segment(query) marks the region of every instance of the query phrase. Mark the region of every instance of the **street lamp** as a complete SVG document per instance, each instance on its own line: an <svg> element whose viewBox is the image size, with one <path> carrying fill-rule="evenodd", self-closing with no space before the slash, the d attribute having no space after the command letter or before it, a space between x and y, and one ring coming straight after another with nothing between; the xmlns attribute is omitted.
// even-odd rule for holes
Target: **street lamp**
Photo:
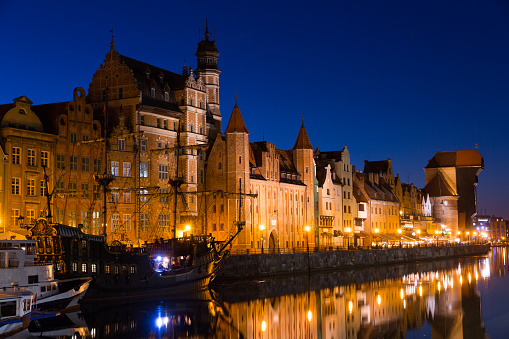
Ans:
<svg viewBox="0 0 509 339"><path fill-rule="evenodd" d="M345 231L347 235L347 250L349 250L349 233L353 230L349 227L348 227L344 229L346 230Z"/></svg>
<svg viewBox="0 0 509 339"><path fill-rule="evenodd" d="M400 242L399 240L400 246L401 249L402 245L401 238L402 230L403 229L398 229L397 231L400 236Z"/></svg>
<svg viewBox="0 0 509 339"><path fill-rule="evenodd" d="M188 236L189 231L190 233L191 227L189 224L186 224L184 230L185 228L184 236Z"/></svg>
<svg viewBox="0 0 509 339"><path fill-rule="evenodd" d="M378 233L380 232L379 228L375 228L374 230L375 234L375 240L376 246L378 249Z"/></svg>
<svg viewBox="0 0 509 339"><path fill-rule="evenodd" d="M309 243L308 239L309 233L311 229L311 227L309 226L305 226L304 229L306 233L306 237L307 249L308 254L309 252Z"/></svg>
<svg viewBox="0 0 509 339"><path fill-rule="evenodd" d="M265 226L263 225L259 225L259 229L261 233L261 251L263 255L264 249L264 242L263 231L265 231Z"/></svg>

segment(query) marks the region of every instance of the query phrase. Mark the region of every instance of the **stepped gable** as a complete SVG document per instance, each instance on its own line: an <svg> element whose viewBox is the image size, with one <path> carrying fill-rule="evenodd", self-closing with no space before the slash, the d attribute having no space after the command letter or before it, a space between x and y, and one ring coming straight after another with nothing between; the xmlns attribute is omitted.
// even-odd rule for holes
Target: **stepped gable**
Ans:
<svg viewBox="0 0 509 339"><path fill-rule="evenodd" d="M362 172L367 173L375 173L377 174L382 173L386 173L388 172L389 164L388 160L374 161L369 161L365 160L364 171Z"/></svg>
<svg viewBox="0 0 509 339"><path fill-rule="evenodd" d="M455 191L448 183L445 179L443 174L439 171L437 175L424 187L423 191L429 194L430 197L451 196L455 196L457 195Z"/></svg>
<svg viewBox="0 0 509 339"><path fill-rule="evenodd" d="M239 108L236 103L233 109L231 116L224 134L231 133L244 133L249 134L249 133L245 124Z"/></svg>
<svg viewBox="0 0 509 339"><path fill-rule="evenodd" d="M457 151L452 151L438 152L429 160L428 165L424 168L454 167L463 167L478 166L484 168L484 162L483 158L477 150L459 150Z"/></svg>
<svg viewBox="0 0 509 339"><path fill-rule="evenodd" d="M294 146L292 150L301 149L309 149L313 150L311 143L303 123L302 124Z"/></svg>

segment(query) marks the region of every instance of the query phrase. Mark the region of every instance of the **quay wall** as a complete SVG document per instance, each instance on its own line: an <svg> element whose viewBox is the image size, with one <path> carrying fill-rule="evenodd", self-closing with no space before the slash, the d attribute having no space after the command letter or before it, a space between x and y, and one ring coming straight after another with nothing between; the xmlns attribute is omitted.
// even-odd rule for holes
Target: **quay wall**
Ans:
<svg viewBox="0 0 509 339"><path fill-rule="evenodd" d="M249 279L293 274L316 273L331 270L338 270L359 267L368 267L393 264L435 260L465 256L486 255L490 249L490 245L463 245L459 246L453 246L423 247L361 250L300 253L288 254L268 254L234 255L229 256L215 278L216 282Z"/></svg>

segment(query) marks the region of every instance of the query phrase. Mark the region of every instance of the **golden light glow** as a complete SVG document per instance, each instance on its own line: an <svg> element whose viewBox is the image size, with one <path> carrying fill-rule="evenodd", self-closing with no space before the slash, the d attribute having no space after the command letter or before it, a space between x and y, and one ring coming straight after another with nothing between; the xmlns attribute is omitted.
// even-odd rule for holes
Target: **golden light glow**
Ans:
<svg viewBox="0 0 509 339"><path fill-rule="evenodd" d="M310 309L307 314L308 321L311 322L312 318L312 312Z"/></svg>
<svg viewBox="0 0 509 339"><path fill-rule="evenodd" d="M471 232L466 232L466 235L469 235L470 233Z"/></svg>
<svg viewBox="0 0 509 339"><path fill-rule="evenodd" d="M403 302L404 309L406 309L406 300L403 300L404 304Z"/></svg>
<svg viewBox="0 0 509 339"><path fill-rule="evenodd" d="M348 227L346 229L345 227L345 232L350 233L352 230L352 228Z"/></svg>
<svg viewBox="0 0 509 339"><path fill-rule="evenodd" d="M461 232L459 231L458 230L457 235L461 235Z"/></svg>
<svg viewBox="0 0 509 339"><path fill-rule="evenodd" d="M353 309L353 302L351 301L349 301L348 306L349 312L352 313Z"/></svg>
<svg viewBox="0 0 509 339"><path fill-rule="evenodd" d="M188 232L191 230L191 226L189 225L185 225L185 229L187 233Z"/></svg>
<svg viewBox="0 0 509 339"><path fill-rule="evenodd" d="M422 291L422 286L419 286L419 296L422 297L422 293L423 289Z"/></svg>
<svg viewBox="0 0 509 339"><path fill-rule="evenodd" d="M417 234L421 234L421 230L419 228L416 232Z"/></svg>
<svg viewBox="0 0 509 339"><path fill-rule="evenodd" d="M477 233L475 230L473 233L474 236L478 234Z"/></svg>
<svg viewBox="0 0 509 339"><path fill-rule="evenodd" d="M261 329L263 332L266 331L267 325L265 320L263 321L262 321L261 325Z"/></svg>
<svg viewBox="0 0 509 339"><path fill-rule="evenodd" d="M475 275L475 279L478 280L478 273L476 270Z"/></svg>
<svg viewBox="0 0 509 339"><path fill-rule="evenodd" d="M377 233L381 232L380 231L379 228L375 228L374 232Z"/></svg>
<svg viewBox="0 0 509 339"><path fill-rule="evenodd" d="M468 276L468 282L471 283L471 275L469 271Z"/></svg>
<svg viewBox="0 0 509 339"><path fill-rule="evenodd" d="M259 225L259 229L260 231L264 231L265 229L265 225Z"/></svg>
<svg viewBox="0 0 509 339"><path fill-rule="evenodd" d="M463 281L462 280L462 276L460 276L460 285L462 285Z"/></svg>
<svg viewBox="0 0 509 339"><path fill-rule="evenodd" d="M404 299L404 295L405 297L403 289L401 287L400 292L400 298L403 299Z"/></svg>
<svg viewBox="0 0 509 339"><path fill-rule="evenodd" d="M381 297L379 294L377 297L377 302L379 306L381 303Z"/></svg>
<svg viewBox="0 0 509 339"><path fill-rule="evenodd" d="M399 228L397 232L400 234L402 233L402 230L400 229Z"/></svg>
<svg viewBox="0 0 509 339"><path fill-rule="evenodd" d="M311 227L309 226L305 226L304 229L307 233L308 232L311 230Z"/></svg>
<svg viewBox="0 0 509 339"><path fill-rule="evenodd" d="M439 280L438 283L437 288L440 293L441 287L441 283Z"/></svg>

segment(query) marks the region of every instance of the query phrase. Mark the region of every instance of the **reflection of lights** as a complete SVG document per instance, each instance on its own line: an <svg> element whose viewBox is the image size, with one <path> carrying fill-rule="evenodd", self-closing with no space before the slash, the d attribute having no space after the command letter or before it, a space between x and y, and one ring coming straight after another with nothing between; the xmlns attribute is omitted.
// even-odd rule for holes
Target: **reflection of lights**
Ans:
<svg viewBox="0 0 509 339"><path fill-rule="evenodd" d="M441 283L439 280L438 283L437 287L439 292L440 292L441 288Z"/></svg>
<svg viewBox="0 0 509 339"><path fill-rule="evenodd" d="M438 270L435 274L435 278L438 279L439 277Z"/></svg>
<svg viewBox="0 0 509 339"><path fill-rule="evenodd" d="M163 325L167 326L169 321L169 318L167 317L163 317L165 318L158 317L156 320L156 326L160 329Z"/></svg>
<svg viewBox="0 0 509 339"><path fill-rule="evenodd" d="M419 296L422 297L422 295L423 291L422 286L419 286Z"/></svg>
<svg viewBox="0 0 509 339"><path fill-rule="evenodd" d="M159 261L163 260L162 259L162 257L161 256L157 256L156 260Z"/></svg>
<svg viewBox="0 0 509 339"><path fill-rule="evenodd" d="M261 329L263 332L266 331L267 325L265 320L263 320L261 324Z"/></svg>
<svg viewBox="0 0 509 339"><path fill-rule="evenodd" d="M351 301L349 301L348 306L349 312L352 313L353 309L353 302Z"/></svg>
<svg viewBox="0 0 509 339"><path fill-rule="evenodd" d="M313 311L309 310L307 316L309 322L311 322L312 318L312 312Z"/></svg>
<svg viewBox="0 0 509 339"><path fill-rule="evenodd" d="M476 270L475 275L475 280L478 280L478 273Z"/></svg>
<svg viewBox="0 0 509 339"><path fill-rule="evenodd" d="M377 297L377 302L379 306L381 303L381 297L379 294Z"/></svg>
<svg viewBox="0 0 509 339"><path fill-rule="evenodd" d="M468 282L471 283L471 275L469 271L468 276Z"/></svg>
<svg viewBox="0 0 509 339"><path fill-rule="evenodd" d="M460 285L462 285L463 281L462 280L462 276L460 276Z"/></svg>
<svg viewBox="0 0 509 339"><path fill-rule="evenodd" d="M404 299L404 292L402 288L400 290L400 298L403 299Z"/></svg>
<svg viewBox="0 0 509 339"><path fill-rule="evenodd" d="M91 338L95 338L96 334L96 328L92 328L90 334L91 334Z"/></svg>
<svg viewBox="0 0 509 339"><path fill-rule="evenodd" d="M406 300L403 300L403 306L405 310L406 308Z"/></svg>

